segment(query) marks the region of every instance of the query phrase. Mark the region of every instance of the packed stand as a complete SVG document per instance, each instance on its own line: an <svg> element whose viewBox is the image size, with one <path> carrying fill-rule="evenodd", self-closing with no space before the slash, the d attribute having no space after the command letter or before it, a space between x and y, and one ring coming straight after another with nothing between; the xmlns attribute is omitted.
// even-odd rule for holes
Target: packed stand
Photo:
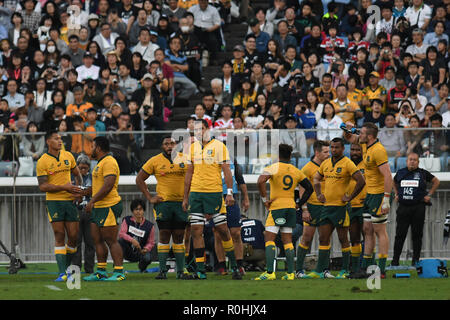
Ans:
<svg viewBox="0 0 450 320"><path fill-rule="evenodd" d="M392 169L399 168L409 152L418 152L421 157L439 157L439 171L448 171L449 130L395 130L395 128L448 128L450 116L449 69L450 2L437 0L351 1L347 4L325 1L272 0L267 10L247 1L203 0L132 1L82 0L62 1L0 0L0 61L2 77L0 84L0 132L31 133L14 139L9 135L0 135L0 164L21 160L21 168L37 159L47 150L41 134L55 127L61 132L65 149L75 154L90 154L93 138L105 131L122 174L135 174L146 159L144 150L157 148L159 142L151 135L119 133L130 131L164 130L177 107L190 108L193 115L185 120L191 130L195 119L203 119L220 132L215 135L224 142L227 138L226 129L251 133L259 140L262 130L285 129L280 134L280 142L294 146L293 163L300 167L312 154L312 145L317 139L329 140L342 135L340 124L350 121L359 127L365 122L373 122L382 129L379 138L389 153ZM233 45L229 59L223 61L221 54L230 49L224 31L230 22L244 24L248 30L242 44ZM208 66L220 65L221 73L204 85L202 74ZM247 155L237 161L244 166L244 173L257 173L257 163ZM379 6L380 20L370 18L370 5ZM201 101L191 103L200 93Z"/></svg>

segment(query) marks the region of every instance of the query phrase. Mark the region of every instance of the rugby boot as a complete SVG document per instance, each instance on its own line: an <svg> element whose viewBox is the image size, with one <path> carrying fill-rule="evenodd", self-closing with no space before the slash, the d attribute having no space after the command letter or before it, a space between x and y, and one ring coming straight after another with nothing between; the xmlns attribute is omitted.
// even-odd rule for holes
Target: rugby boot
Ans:
<svg viewBox="0 0 450 320"><path fill-rule="evenodd" d="M96 271L96 272L88 276L84 277L83 278L84 281L102 281L107 278L108 278L108 275L106 271Z"/></svg>
<svg viewBox="0 0 450 320"><path fill-rule="evenodd" d="M349 275L347 271L345 270L341 270L339 274L336 277L336 279L347 279Z"/></svg>
<svg viewBox="0 0 450 320"><path fill-rule="evenodd" d="M105 279L102 281L122 281L126 279L126 278L124 274L120 272L114 272L112 276Z"/></svg>
<svg viewBox="0 0 450 320"><path fill-rule="evenodd" d="M294 280L295 278L295 274L293 273L286 273L282 278L282 280Z"/></svg>
<svg viewBox="0 0 450 320"><path fill-rule="evenodd" d="M237 268L233 270L232 273L232 279L235 280L242 280L242 276L240 272L239 273L239 268L238 270Z"/></svg>
<svg viewBox="0 0 450 320"><path fill-rule="evenodd" d="M316 271L313 271L308 274L307 274L302 278L307 279L317 279L321 278L321 273L317 273Z"/></svg>
<svg viewBox="0 0 450 320"><path fill-rule="evenodd" d="M63 273L59 274L58 278L53 281L57 282L66 282L68 277L67 278L67 274L66 273Z"/></svg>
<svg viewBox="0 0 450 320"><path fill-rule="evenodd" d="M263 273L259 276L254 279L255 280L274 280L276 279L276 275L275 272L269 273L265 272Z"/></svg>

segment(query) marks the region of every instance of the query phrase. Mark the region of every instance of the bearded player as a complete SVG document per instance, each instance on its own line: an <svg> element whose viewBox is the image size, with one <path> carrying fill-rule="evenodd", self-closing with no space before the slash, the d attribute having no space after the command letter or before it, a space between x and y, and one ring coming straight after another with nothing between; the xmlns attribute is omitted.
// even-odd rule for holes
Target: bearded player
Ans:
<svg viewBox="0 0 450 320"><path fill-rule="evenodd" d="M363 214L364 220L363 224L364 242L364 255L362 268L362 272L366 277L365 269L369 266L377 237L379 246L378 250L379 254L379 260L378 265L380 269L382 278L386 277L385 273L386 261L388 256L389 240L386 229L387 219L390 209L390 197L392 189L392 176L388 161L388 158L386 150L377 138L379 129L374 123L364 123L362 127L359 136L348 131L354 127L353 123L347 122L346 127L345 138L352 143L360 143L363 153L363 161L365 168L365 173L367 184L367 195L364 204Z"/></svg>

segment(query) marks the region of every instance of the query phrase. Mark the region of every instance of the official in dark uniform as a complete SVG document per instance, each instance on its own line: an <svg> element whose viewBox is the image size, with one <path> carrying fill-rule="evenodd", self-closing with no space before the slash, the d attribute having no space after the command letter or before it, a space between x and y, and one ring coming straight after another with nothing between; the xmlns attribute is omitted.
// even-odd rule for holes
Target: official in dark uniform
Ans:
<svg viewBox="0 0 450 320"><path fill-rule="evenodd" d="M431 205L431 197L439 186L440 180L426 170L419 168L419 156L415 153L409 153L407 160L407 167L399 170L394 177L394 183L395 197L399 204L397 211L396 224L397 222L394 246L394 254L391 266L398 266L400 257L405 239L409 228L411 226L413 246L413 254L412 263L413 267L419 260L421 251L423 231L425 216L425 205ZM432 188L427 192L427 183L432 182Z"/></svg>
<svg viewBox="0 0 450 320"><path fill-rule="evenodd" d="M247 218L245 215L241 214L242 220L241 235L244 246L244 265L247 271L263 271L265 267L265 249L264 232L265 228L263 224L260 220Z"/></svg>

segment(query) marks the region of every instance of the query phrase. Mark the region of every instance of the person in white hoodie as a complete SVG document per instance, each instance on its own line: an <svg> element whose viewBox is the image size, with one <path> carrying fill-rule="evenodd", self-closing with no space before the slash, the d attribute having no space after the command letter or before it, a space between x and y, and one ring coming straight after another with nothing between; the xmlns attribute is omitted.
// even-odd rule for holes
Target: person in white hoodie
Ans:
<svg viewBox="0 0 450 320"><path fill-rule="evenodd" d="M335 110L331 102L325 102L321 118L317 124L318 133L317 131L317 140L330 141L336 137L342 137L343 131L339 129L342 122L342 119L335 114Z"/></svg>

